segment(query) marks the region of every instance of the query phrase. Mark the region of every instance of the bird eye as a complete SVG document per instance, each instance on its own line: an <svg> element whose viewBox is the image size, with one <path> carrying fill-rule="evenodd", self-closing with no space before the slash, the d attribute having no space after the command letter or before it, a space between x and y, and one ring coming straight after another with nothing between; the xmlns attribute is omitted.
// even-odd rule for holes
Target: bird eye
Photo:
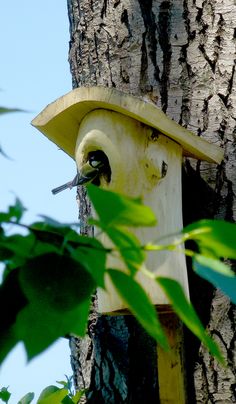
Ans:
<svg viewBox="0 0 236 404"><path fill-rule="evenodd" d="M91 160L90 163L90 165L94 168L98 168L104 164L100 161L95 160Z"/></svg>

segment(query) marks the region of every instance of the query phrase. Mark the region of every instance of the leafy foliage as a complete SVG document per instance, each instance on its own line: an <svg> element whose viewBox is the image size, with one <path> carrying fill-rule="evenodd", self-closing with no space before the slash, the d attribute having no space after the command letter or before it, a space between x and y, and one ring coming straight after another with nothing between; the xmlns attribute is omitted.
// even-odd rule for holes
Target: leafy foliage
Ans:
<svg viewBox="0 0 236 404"><path fill-rule="evenodd" d="M3 402L8 403L10 398L11 394L8 390L8 388L4 387L0 390L0 398Z"/></svg>
<svg viewBox="0 0 236 404"><path fill-rule="evenodd" d="M236 259L236 237L235 224L220 220L203 220L192 224L188 226L184 230L185 240L191 239L196 242L201 253L207 256L212 256L216 258L229 258Z"/></svg>
<svg viewBox="0 0 236 404"><path fill-rule="evenodd" d="M0 114L3 114L15 112L25 112L21 109L17 108L9 108L0 106Z"/></svg>
<svg viewBox="0 0 236 404"><path fill-rule="evenodd" d="M85 390L74 392L72 388L72 377L68 378L66 375L68 381L62 381L56 382L63 387L60 388L54 385L48 386L41 392L36 404L56 404L60 403L67 404L78 404L85 393ZM18 404L31 404L36 394L29 392L21 398L18 402ZM3 387L0 391L0 398L3 402L8 403L10 398L11 394L8 390L8 388Z"/></svg>
<svg viewBox="0 0 236 404"><path fill-rule="evenodd" d="M151 210L140 202L90 185L88 191L98 217L92 221L110 238L113 248L105 248L98 240L78 235L73 227L60 223L44 216L44 220L27 226L21 223L25 208L19 200L5 212L0 213L0 258L5 266L2 283L0 287L0 307L8 307L8 312L2 311L0 330L0 360L3 360L18 341L23 341L29 359L43 351L59 337L72 333L81 336L85 336L91 297L97 287L105 288L105 275L109 276L118 293L126 303L130 310L149 334L167 350L167 339L162 329L156 312L145 291L135 279L138 271L153 279L163 290L177 314L186 325L222 363L222 358L217 346L204 329L194 309L178 283L174 280L162 277L156 277L142 266L145 259L145 250L163 250L178 251L185 240L193 240L198 244L199 254L186 249L185 253L193 257L193 269L200 275L224 291L235 303L236 299L235 276L226 263L222 262L221 258L236 258L236 225L220 221L202 221L187 227L171 245L151 244L143 247L129 228L140 226L154 226L156 220ZM106 267L107 254L119 254L126 268L126 272ZM54 396L69 402L64 388L51 390L47 390L41 398L41 403L47 403L49 392L52 400ZM24 235L17 232L12 235L12 225L17 229L21 227L26 231ZM10 223L11 229L10 235L8 229Z"/></svg>
<svg viewBox="0 0 236 404"><path fill-rule="evenodd" d="M23 215L26 210L21 201L17 198L16 197L15 203L13 206L9 206L8 211L9 212L4 213L0 213L0 221L3 222L11 222L9 221L19 222L23 216Z"/></svg>
<svg viewBox="0 0 236 404"><path fill-rule="evenodd" d="M28 393L23 397L22 397L18 403L19 404L30 404L34 398L34 393L30 392Z"/></svg>

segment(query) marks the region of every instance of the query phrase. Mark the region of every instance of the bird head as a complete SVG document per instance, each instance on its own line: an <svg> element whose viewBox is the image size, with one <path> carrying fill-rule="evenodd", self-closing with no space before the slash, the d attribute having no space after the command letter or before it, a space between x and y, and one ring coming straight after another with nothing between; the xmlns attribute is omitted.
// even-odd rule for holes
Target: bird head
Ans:
<svg viewBox="0 0 236 404"><path fill-rule="evenodd" d="M78 180L76 185L80 185L88 183L92 183L98 186L100 185L100 182L102 175L109 184L111 177L111 170L108 158L104 152L100 150L96 150L94 151L90 151L87 156L86 163L82 165L82 166L79 170L78 176Z"/></svg>
<svg viewBox="0 0 236 404"><path fill-rule="evenodd" d="M102 175L108 183L111 181L111 170L108 158L105 153L101 150L96 150L94 151L90 151L88 154L88 160L87 160L90 166L96 170L97 170L97 174L93 181L90 181L94 184L100 186L100 180Z"/></svg>

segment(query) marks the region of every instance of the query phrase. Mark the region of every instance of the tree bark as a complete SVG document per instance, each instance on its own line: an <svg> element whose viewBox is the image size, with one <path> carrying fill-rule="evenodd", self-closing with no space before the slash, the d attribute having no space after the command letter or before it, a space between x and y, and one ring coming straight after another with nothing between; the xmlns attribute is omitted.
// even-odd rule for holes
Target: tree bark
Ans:
<svg viewBox="0 0 236 404"><path fill-rule="evenodd" d="M235 138L236 102L235 69L235 32L236 8L234 0L88 0L68 0L68 8L71 34L69 57L73 82L73 87L99 85L114 87L155 103L174 120L208 140L225 148L225 161L217 167L208 163L191 160L185 162L183 176L183 211L185 224L201 218L218 218L234 221L236 213L236 143ZM140 328L131 316L121 317L98 316L92 319L89 328L89 337L82 341L72 340L72 360L77 388L89 387L88 403L119 403L158 402L158 377L156 367L155 343ZM197 342L190 334L186 332L186 364L188 371L188 391L190 403L236 403L235 307L218 291L214 292L208 283L195 277L190 269L190 288L191 298L200 316L220 345L228 364L227 369L223 369ZM90 231L86 226L86 217L89 212L89 205L83 189L79 194L80 218L84 224L85 233Z"/></svg>

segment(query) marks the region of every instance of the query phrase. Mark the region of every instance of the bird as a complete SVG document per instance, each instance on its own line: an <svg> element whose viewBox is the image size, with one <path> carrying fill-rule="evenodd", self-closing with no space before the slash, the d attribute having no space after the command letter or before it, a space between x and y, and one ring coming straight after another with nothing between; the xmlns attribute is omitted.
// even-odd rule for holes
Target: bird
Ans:
<svg viewBox="0 0 236 404"><path fill-rule="evenodd" d="M81 168L72 181L70 181L56 188L51 191L54 195L66 189L72 189L73 187L81 185L92 182L101 174L106 174L109 180L111 174L109 162L107 157L105 153L100 150L96 150L88 154L88 160Z"/></svg>

